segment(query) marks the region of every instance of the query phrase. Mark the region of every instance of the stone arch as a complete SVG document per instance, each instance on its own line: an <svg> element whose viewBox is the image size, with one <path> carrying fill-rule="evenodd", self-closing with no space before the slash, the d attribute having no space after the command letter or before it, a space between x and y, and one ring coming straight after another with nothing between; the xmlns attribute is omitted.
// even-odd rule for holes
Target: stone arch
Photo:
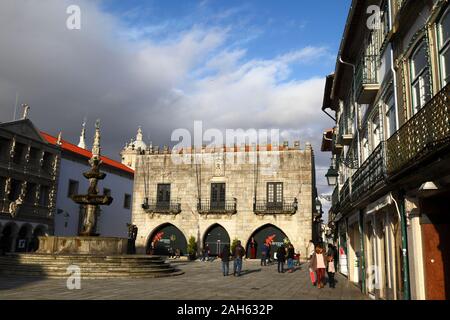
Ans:
<svg viewBox="0 0 450 320"><path fill-rule="evenodd" d="M170 255L171 253L175 253L176 249L179 249L181 255L187 255L187 239L185 235L181 229L174 225L170 223L163 223L152 230L149 234L146 244L146 252L151 254L160 255ZM154 241L159 232L162 232L160 240L156 242L156 247L151 248Z"/></svg>
<svg viewBox="0 0 450 320"><path fill-rule="evenodd" d="M9 222L4 225L4 226L0 235L0 251L5 252L14 252L15 250L15 242L18 231L19 228L15 222Z"/></svg>
<svg viewBox="0 0 450 320"><path fill-rule="evenodd" d="M231 246L230 236L227 230L221 225L217 223L215 223L208 227L203 236L202 241L203 249L208 245L210 251L210 255L215 256L219 255L221 251L225 245Z"/></svg>
<svg viewBox="0 0 450 320"><path fill-rule="evenodd" d="M254 258L260 258L261 256L262 248L265 241L269 236L275 236L273 240L270 252L271 258L276 251L284 242L285 238L289 239L286 233L280 228L273 224L267 223L255 229L249 237L246 244L246 248L247 256L251 258L252 252L250 246L252 238L254 238L257 244L254 254L255 254Z"/></svg>

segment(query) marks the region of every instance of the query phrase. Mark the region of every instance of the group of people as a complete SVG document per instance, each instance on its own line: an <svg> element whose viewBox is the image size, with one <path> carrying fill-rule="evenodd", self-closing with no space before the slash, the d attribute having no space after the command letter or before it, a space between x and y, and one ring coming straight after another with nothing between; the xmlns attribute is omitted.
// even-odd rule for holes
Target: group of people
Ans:
<svg viewBox="0 0 450 320"><path fill-rule="evenodd" d="M287 246L283 245L280 246L277 251L277 256L276 256L278 263L278 273L284 273L284 265L287 259L287 268L289 273L291 273L294 271L295 251L293 246L290 242Z"/></svg>
<svg viewBox="0 0 450 320"><path fill-rule="evenodd" d="M224 277L229 275L229 263L232 257L234 262L233 271L233 275L238 277L241 275L243 258L245 257L246 252L244 248L241 244L241 241L238 241L235 247L231 253L229 245L225 245L221 253L220 252L220 257L222 261L222 269Z"/></svg>
<svg viewBox="0 0 450 320"><path fill-rule="evenodd" d="M311 239L308 249L310 263L309 266L310 275L312 284L320 289L325 286L325 272L327 272L328 277L328 281L330 288L335 288L335 275L337 264L337 252L336 248L332 245L328 243L328 250L325 252L324 246L320 244L316 246Z"/></svg>

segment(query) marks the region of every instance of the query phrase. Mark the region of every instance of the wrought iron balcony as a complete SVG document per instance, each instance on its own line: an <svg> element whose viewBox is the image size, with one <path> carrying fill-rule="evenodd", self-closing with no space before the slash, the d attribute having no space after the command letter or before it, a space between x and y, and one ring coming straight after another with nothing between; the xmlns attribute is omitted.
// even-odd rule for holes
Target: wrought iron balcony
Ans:
<svg viewBox="0 0 450 320"><path fill-rule="evenodd" d="M159 201L146 199L142 205L143 210L148 213L169 214L179 214L181 211L181 205L179 202L165 201Z"/></svg>
<svg viewBox="0 0 450 320"><path fill-rule="evenodd" d="M450 84L449 84L437 94L396 132L387 140L387 173L391 175L429 156L431 156L443 148L449 145L450 141Z"/></svg>
<svg viewBox="0 0 450 320"><path fill-rule="evenodd" d="M339 190L338 185L336 185L333 191L332 196L332 206L335 210L339 208Z"/></svg>
<svg viewBox="0 0 450 320"><path fill-rule="evenodd" d="M350 178L346 180L340 191L340 207L343 208L350 206L351 202L350 180Z"/></svg>
<svg viewBox="0 0 450 320"><path fill-rule="evenodd" d="M353 175L352 178L352 192L351 196L353 201L360 199L366 195L369 192L377 185L386 178L386 157L385 146L386 144L383 140L378 146L372 153L369 157Z"/></svg>
<svg viewBox="0 0 450 320"><path fill-rule="evenodd" d="M375 97L380 87L378 76L379 57L378 54L374 54L370 55L363 55L361 59L356 68L355 81L356 99L358 103L363 104L370 104Z"/></svg>
<svg viewBox="0 0 450 320"><path fill-rule="evenodd" d="M289 199L284 198L282 202L270 203L265 200L256 200L253 205L253 210L255 214L291 214L291 215L296 213L298 208L298 202L297 198Z"/></svg>
<svg viewBox="0 0 450 320"><path fill-rule="evenodd" d="M211 202L209 199L205 200L200 199L198 202L197 207L197 211L201 214L236 214L237 212L237 200L238 199L234 198L231 200L227 200L220 202Z"/></svg>

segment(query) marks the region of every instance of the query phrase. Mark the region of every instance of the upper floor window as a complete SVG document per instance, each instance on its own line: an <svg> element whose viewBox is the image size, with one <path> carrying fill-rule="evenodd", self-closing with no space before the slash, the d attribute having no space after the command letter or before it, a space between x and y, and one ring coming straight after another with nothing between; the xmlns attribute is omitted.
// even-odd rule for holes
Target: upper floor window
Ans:
<svg viewBox="0 0 450 320"><path fill-rule="evenodd" d="M131 207L131 195L129 194L125 194L124 197L124 202L123 207L126 209L130 209Z"/></svg>
<svg viewBox="0 0 450 320"><path fill-rule="evenodd" d="M431 87L430 70L428 60L428 53L427 46L426 42L423 40L413 53L410 60L411 66L411 81L412 101L413 113L417 112L430 100L431 96Z"/></svg>
<svg viewBox="0 0 450 320"><path fill-rule="evenodd" d="M163 209L168 208L170 207L171 189L171 185L169 184L158 184L157 187L157 195L156 204L159 209Z"/></svg>
<svg viewBox="0 0 450 320"><path fill-rule="evenodd" d="M440 71L442 87L446 85L450 82L450 7L443 15L439 21L438 26L438 31L439 39L438 44L439 48Z"/></svg>
<svg viewBox="0 0 450 320"><path fill-rule="evenodd" d="M395 105L394 96L392 93L386 100L385 102L386 112L386 120L387 124L386 129L386 137L388 138L397 131L396 116L396 109Z"/></svg>
<svg viewBox="0 0 450 320"><path fill-rule="evenodd" d="M211 186L211 195L210 199L211 203L211 208L214 209L224 209L225 207L226 188L226 184L224 183L212 183Z"/></svg>
<svg viewBox="0 0 450 320"><path fill-rule="evenodd" d="M25 145L24 145L20 143L16 143L14 150L14 154L13 161L15 164L19 164L22 163L24 157L25 151Z"/></svg>
<svg viewBox="0 0 450 320"><path fill-rule="evenodd" d="M70 197L78 194L79 182L74 180L71 180L70 178L69 182L68 191L68 195L66 196Z"/></svg>
<svg viewBox="0 0 450 320"><path fill-rule="evenodd" d="M381 126L379 114L377 108L377 112L373 117L371 122L372 132L372 145L374 150L377 147L381 140Z"/></svg>
<svg viewBox="0 0 450 320"><path fill-rule="evenodd" d="M10 141L4 138L0 137L0 160L4 160L7 159L8 155L8 153L10 146Z"/></svg>
<svg viewBox="0 0 450 320"><path fill-rule="evenodd" d="M40 190L39 203L40 205L45 207L49 205L49 194L50 188L47 186L41 186Z"/></svg>
<svg viewBox="0 0 450 320"><path fill-rule="evenodd" d="M281 182L268 182L267 185L267 204L269 207L273 207L282 206L283 200L283 183Z"/></svg>

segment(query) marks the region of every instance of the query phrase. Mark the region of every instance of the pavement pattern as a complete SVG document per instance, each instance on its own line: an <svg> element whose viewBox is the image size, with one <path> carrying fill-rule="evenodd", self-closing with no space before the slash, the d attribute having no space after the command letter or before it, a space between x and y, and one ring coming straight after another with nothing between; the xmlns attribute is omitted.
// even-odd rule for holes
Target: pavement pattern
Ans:
<svg viewBox="0 0 450 320"><path fill-rule="evenodd" d="M221 261L207 262L171 261L178 269L184 271L183 275L163 278L135 279L81 280L81 288L70 290L66 287L67 279L46 279L7 277L0 277L0 300L17 299L54 299L63 300L70 299L95 300L99 299L106 300L122 299L169 300L191 299L198 300L251 300L255 299L294 300L362 300L367 299L356 286L350 283L344 276L336 274L336 289L327 287L319 289L311 284L307 264L297 266L295 272L279 274L275 264L261 268L259 261L244 260L243 271L240 277L229 276L225 278L221 271ZM232 261L229 267L232 273Z"/></svg>

